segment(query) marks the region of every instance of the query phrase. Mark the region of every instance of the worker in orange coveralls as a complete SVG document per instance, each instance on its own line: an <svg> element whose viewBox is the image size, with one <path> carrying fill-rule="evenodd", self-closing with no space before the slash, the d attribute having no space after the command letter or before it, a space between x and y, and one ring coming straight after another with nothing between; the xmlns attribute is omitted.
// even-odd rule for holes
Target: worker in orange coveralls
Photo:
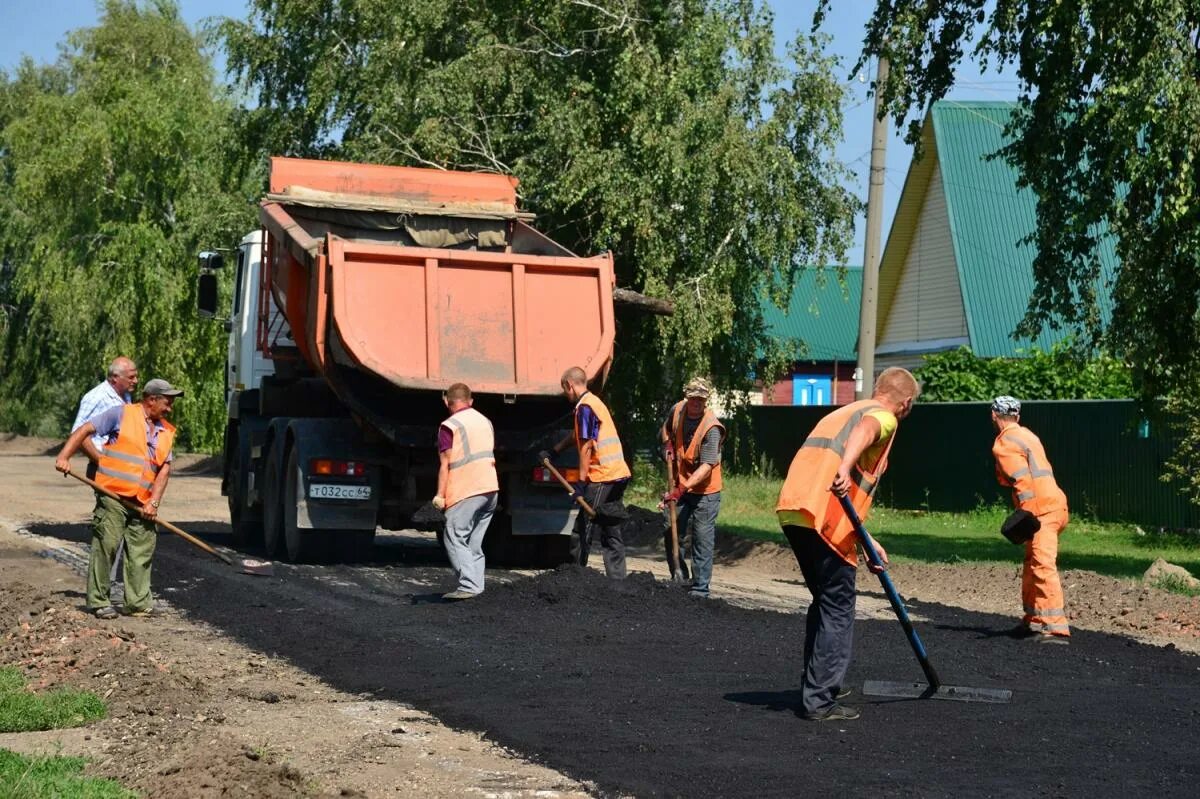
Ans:
<svg viewBox="0 0 1200 799"><path fill-rule="evenodd" d="M991 419L998 433L992 448L996 463L996 475L1000 484L1012 488L1014 506L1033 514L1039 520L1040 528L1026 544L1022 582L1023 621L1013 631L1013 635L1045 643L1069 644L1070 630L1065 611L1065 600L1056 566L1059 535L1069 522L1067 498L1057 483L1041 442L1035 434L1018 423L1022 404L1012 396L998 396L991 404Z"/></svg>

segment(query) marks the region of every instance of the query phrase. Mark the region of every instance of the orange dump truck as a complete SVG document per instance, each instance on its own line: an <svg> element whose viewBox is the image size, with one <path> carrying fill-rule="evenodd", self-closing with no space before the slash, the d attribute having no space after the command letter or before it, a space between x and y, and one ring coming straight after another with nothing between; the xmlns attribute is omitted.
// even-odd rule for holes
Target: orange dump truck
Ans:
<svg viewBox="0 0 1200 799"><path fill-rule="evenodd" d="M595 386L603 383L611 363L614 333L612 256L579 257L535 230L517 206L516 178L500 175L282 158L271 161L269 191L259 209L262 228L247 235L237 247L227 366L228 408L223 483L236 539L247 544L261 535L268 553L294 560L365 558L378 528L400 529L412 526L413 513L436 493L437 427L446 415L441 393L456 381L470 385L476 405L494 424L502 504L487 537L489 553L512 561L553 563L562 559L575 512L565 494L536 466L536 452L570 430L570 407L561 395L559 377L570 365L582 366ZM199 297L202 313L216 314L216 270L226 260L215 253L202 253Z"/></svg>

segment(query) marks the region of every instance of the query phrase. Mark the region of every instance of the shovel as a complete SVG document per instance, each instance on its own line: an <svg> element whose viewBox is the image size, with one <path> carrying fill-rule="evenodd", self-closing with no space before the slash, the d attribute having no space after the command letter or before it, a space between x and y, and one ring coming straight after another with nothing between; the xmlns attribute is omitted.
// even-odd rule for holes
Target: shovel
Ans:
<svg viewBox="0 0 1200 799"><path fill-rule="evenodd" d="M677 515L677 504L674 500L667 503L670 525L670 534L668 560L672 581L677 582L683 582L686 578L684 573L679 542ZM668 491L675 487L675 478L674 461L673 456L667 459Z"/></svg>
<svg viewBox="0 0 1200 799"><path fill-rule="evenodd" d="M240 559L236 562L225 554L217 550L207 543L162 519L155 519L155 522L205 552L214 556L243 573L258 576L271 576L274 570L271 562L248 559ZM97 491L119 502L126 507L140 514L141 509L137 505L99 485L94 481L69 469L65 474L73 477Z"/></svg>
<svg viewBox="0 0 1200 799"><path fill-rule="evenodd" d="M575 496L575 501L584 511L592 521L604 526L620 524L629 518L628 512L620 502L607 502L595 509L581 496ZM548 459L544 459L542 463L565 489L574 496L575 489L551 463Z"/></svg>
<svg viewBox="0 0 1200 799"><path fill-rule="evenodd" d="M891 580L873 543L848 496L840 496L839 500L845 513L851 522L870 563L883 570L877 573L891 605L904 629L910 644L927 679L928 683L908 683L877 681L864 681L862 692L866 695L903 698L937 699L972 702L1006 703L1011 700L1012 690L951 686L943 685L930 661L923 645L912 624L899 594Z"/></svg>

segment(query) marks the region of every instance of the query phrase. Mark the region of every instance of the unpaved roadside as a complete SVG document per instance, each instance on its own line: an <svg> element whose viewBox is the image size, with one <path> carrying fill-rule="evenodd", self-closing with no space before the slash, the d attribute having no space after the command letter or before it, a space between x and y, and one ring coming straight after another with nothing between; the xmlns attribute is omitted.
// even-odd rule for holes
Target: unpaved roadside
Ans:
<svg viewBox="0 0 1200 799"><path fill-rule="evenodd" d="M11 524L0 522L0 616L6 622L0 662L22 667L37 690L68 686L95 691L110 705L109 718L84 729L0 735L0 747L28 753L63 753L91 757L90 773L115 779L149 797L418 796L426 797L495 796L579 797L589 795L586 786L522 759L472 733L454 731L409 705L338 691L281 658L243 646L224 633L185 617L164 601L160 618L99 622L82 611L81 578L76 570L45 555L63 546L58 540L12 532ZM69 548L57 558L72 561Z"/></svg>

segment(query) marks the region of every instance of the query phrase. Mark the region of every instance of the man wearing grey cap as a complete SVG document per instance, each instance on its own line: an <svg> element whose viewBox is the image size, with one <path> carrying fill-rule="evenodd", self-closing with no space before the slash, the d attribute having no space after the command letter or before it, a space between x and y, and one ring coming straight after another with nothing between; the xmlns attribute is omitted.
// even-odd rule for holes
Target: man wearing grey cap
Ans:
<svg viewBox="0 0 1200 799"><path fill-rule="evenodd" d="M706 405L713 388L705 378L695 377L684 387L684 399L673 406L659 432L665 459L675 464L676 483L662 498L662 506L678 503L677 529L683 534L692 523L692 580L688 594L702 598L709 597L715 542L715 524L720 506L722 485L721 466L721 450L725 437L725 428ZM680 563L674 563L676 555L670 544L670 517L664 532L668 562L673 577L680 576L686 578L686 566L682 561L683 545L679 548Z"/></svg>
<svg viewBox="0 0 1200 799"><path fill-rule="evenodd" d="M150 588L151 566L156 540L155 518L168 481L176 430L165 418L172 412L174 401L184 393L163 379L154 379L145 384L141 402L112 408L85 422L71 434L56 459L55 468L66 475L70 470L70 459L85 439L95 436L104 437L105 445L97 465L96 483L126 500L136 510L99 492L93 518L93 533L87 585L87 607L100 619L114 619L117 614L110 601L110 572L115 553L123 540L126 551L123 574L125 614L135 616L150 616L153 602Z"/></svg>
<svg viewBox="0 0 1200 799"><path fill-rule="evenodd" d="M1065 609L1065 599L1056 565L1059 535L1069 522L1067 498L1057 483L1040 439L1031 431L1020 424L1021 402L1012 396L998 396L991 404L991 420L998 433L992 448L996 463L996 476L1001 485L1012 489L1014 507L1037 517L1037 529L1026 543L1022 575L1023 618L1012 634L1042 643L1069 644L1070 631Z"/></svg>

